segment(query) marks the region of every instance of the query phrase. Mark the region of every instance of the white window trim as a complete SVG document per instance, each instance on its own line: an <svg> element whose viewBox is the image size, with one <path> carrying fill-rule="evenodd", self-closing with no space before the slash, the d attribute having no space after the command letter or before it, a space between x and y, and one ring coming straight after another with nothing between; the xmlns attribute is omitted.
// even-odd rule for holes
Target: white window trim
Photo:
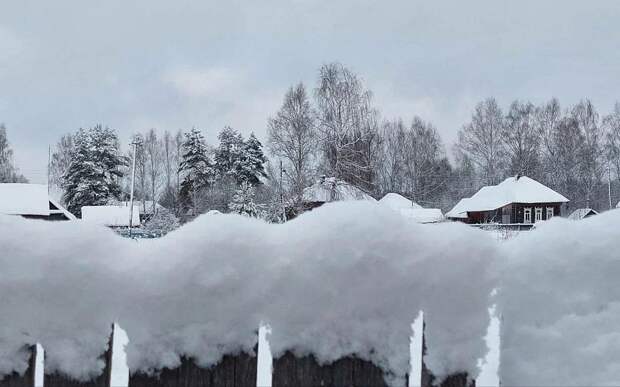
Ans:
<svg viewBox="0 0 620 387"><path fill-rule="evenodd" d="M524 223L528 224L532 223L532 212L530 207L526 207L525 209L524 207ZM527 219L526 214L528 215L529 219Z"/></svg>
<svg viewBox="0 0 620 387"><path fill-rule="evenodd" d="M537 222L542 221L542 216L543 212L542 211L542 207L536 207L535 209L535 213L534 222Z"/></svg>
<svg viewBox="0 0 620 387"><path fill-rule="evenodd" d="M546 219L548 220L554 217L554 208L552 207L547 207L546 210Z"/></svg>

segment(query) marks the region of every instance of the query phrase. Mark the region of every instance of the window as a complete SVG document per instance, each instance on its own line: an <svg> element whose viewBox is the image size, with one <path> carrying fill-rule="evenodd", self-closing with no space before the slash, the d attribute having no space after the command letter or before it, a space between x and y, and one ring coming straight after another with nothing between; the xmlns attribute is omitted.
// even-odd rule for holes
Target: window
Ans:
<svg viewBox="0 0 620 387"><path fill-rule="evenodd" d="M547 220L551 219L554 215L554 208L552 207L547 207L546 210L546 218Z"/></svg>
<svg viewBox="0 0 620 387"><path fill-rule="evenodd" d="M531 208L524 208L524 223L531 223Z"/></svg>
<svg viewBox="0 0 620 387"><path fill-rule="evenodd" d="M535 209L535 222L543 221L542 220L542 209L543 208L539 207Z"/></svg>

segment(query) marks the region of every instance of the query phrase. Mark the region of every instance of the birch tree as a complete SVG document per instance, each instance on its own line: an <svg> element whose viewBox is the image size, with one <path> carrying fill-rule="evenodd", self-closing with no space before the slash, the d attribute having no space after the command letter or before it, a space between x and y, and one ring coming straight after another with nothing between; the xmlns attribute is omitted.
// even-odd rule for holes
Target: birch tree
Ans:
<svg viewBox="0 0 620 387"><path fill-rule="evenodd" d="M468 157L475 165L478 172L486 185L493 185L499 183L503 175L505 156L505 147L502 138L502 133L503 117L501 109L494 98L490 98L480 103L476 106L470 122L465 125L459 132L456 146L458 150Z"/></svg>
<svg viewBox="0 0 620 387"><path fill-rule="evenodd" d="M300 83L286 92L282 106L275 117L268 119L268 148L273 155L284 161L287 179L291 189L293 199L298 204L301 200L304 188L310 184L314 165L318 138L316 130L315 113L312 108L304 85Z"/></svg>

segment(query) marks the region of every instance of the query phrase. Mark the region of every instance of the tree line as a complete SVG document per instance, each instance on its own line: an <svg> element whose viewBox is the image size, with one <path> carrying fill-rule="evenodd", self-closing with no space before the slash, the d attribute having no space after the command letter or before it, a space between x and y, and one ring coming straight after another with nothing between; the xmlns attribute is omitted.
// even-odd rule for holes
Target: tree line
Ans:
<svg viewBox="0 0 620 387"><path fill-rule="evenodd" d="M62 136L56 145L50 161L50 182L63 191L62 201L72 213L81 216L81 207L91 205L102 205L129 200L135 145L135 173L134 194L135 200L145 213L157 214L160 205L177 218L188 220L208 210L233 211L258 216L258 208L240 205L246 202L253 202L258 187L262 186L266 176L264 165L266 161L260 142L253 133L246 139L236 130L226 126L219 134L217 147L209 146L200 130L194 128L186 132L179 131L174 134L165 130L162 135L155 129L133 135L130 149L122 150L116 130L96 124L93 128L80 129L75 133Z"/></svg>
<svg viewBox="0 0 620 387"><path fill-rule="evenodd" d="M321 66L315 88L311 94L302 83L289 88L279 111L268 122L268 146L273 156L285 161L287 194L293 202L300 203L304 187L322 174L336 177L352 183L378 198L389 192L399 193L423 205L449 209L461 198L470 196L483 186L497 184L507 177L520 174L529 176L567 196L573 208L588 206L600 210L609 207L608 178L615 193L620 185L620 103L616 105L611 113L601 117L591 102L587 99L565 109L554 99L537 106L527 101L514 101L504 111L493 97L480 102L475 107L470 120L459 130L451 161L435 125L416 116L408 123L397 117L383 117L373 104L371 91L366 88L360 78L344 66L334 63Z"/></svg>
<svg viewBox="0 0 620 387"><path fill-rule="evenodd" d="M608 178L616 202L620 181L620 103L607 115L601 116L588 99L562 109L557 98L538 105L525 101L515 101L503 109L493 97L482 101L475 106L470 119L458 130L458 140L452 147L450 157L436 127L418 116L407 122L399 117L384 117L374 103L372 93L357 74L337 62L321 66L313 89L301 83L291 86L285 93L281 107L266 121L268 158L263 152L263 145L253 133L245 139L239 131L227 126L220 131L217 144L208 144L199 129L173 132L151 129L133 136L136 149L135 197L144 210L159 203L183 222L209 210L232 211L276 221L282 220L283 207L302 206L303 190L323 175L342 179L378 198L389 192L399 193L425 206L449 209L460 199L471 195L484 185L497 184L508 176L527 175L567 196L573 208L589 206L599 210L609 207ZM122 149L115 130L98 125L60 138L51 157L50 182L64 191L63 202L79 216L81 206L105 204L115 200L128 200L132 147ZM0 131L0 176L5 182L22 179L12 164L4 127Z"/></svg>
<svg viewBox="0 0 620 387"><path fill-rule="evenodd" d="M8 139L6 128L3 124L0 124L0 183L24 183L28 181L19 171L14 162L13 157L13 151Z"/></svg>

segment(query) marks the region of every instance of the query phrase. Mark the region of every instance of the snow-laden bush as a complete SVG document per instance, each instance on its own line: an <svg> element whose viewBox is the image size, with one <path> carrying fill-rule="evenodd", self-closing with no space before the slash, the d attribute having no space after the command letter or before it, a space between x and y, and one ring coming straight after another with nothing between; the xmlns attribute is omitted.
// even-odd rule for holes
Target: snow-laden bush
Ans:
<svg viewBox="0 0 620 387"><path fill-rule="evenodd" d="M500 274L502 281L498 302L502 318L500 379L503 385L522 385L551 386L618 385L620 381L620 258L620 210L610 212L577 222L554 218L531 232L522 233L517 237L502 244L503 256Z"/></svg>
<svg viewBox="0 0 620 387"><path fill-rule="evenodd" d="M173 212L165 208L161 208L149 219L145 222L144 229L147 233L158 236L162 236L178 228L180 225L179 219L175 216Z"/></svg>
<svg viewBox="0 0 620 387"><path fill-rule="evenodd" d="M102 370L98 355L104 351L111 322L116 321L126 329L131 340L128 349L129 366L135 371L178 366L181 355L193 356L203 367L215 363L225 353L253 350L257 328L262 321L272 327L271 347L275 357L290 349L299 354L313 353L323 363L351 354L371 360L401 382L409 368L409 341L411 325L419 310L425 310L429 368L439 377L459 370L477 375L477 360L487 351L483 339L488 322L489 294L496 284L488 269L496 255L496 243L483 232L460 224L416 225L373 203L331 203L285 224L273 225L259 220L235 215L203 216L164 237L137 243L117 237L107 230L80 223L45 223L12 218L0 218L0 268L0 374L25 367L24 359L13 354L22 344L40 341L48 351L47 371L62 370L76 377L87 378Z"/></svg>

